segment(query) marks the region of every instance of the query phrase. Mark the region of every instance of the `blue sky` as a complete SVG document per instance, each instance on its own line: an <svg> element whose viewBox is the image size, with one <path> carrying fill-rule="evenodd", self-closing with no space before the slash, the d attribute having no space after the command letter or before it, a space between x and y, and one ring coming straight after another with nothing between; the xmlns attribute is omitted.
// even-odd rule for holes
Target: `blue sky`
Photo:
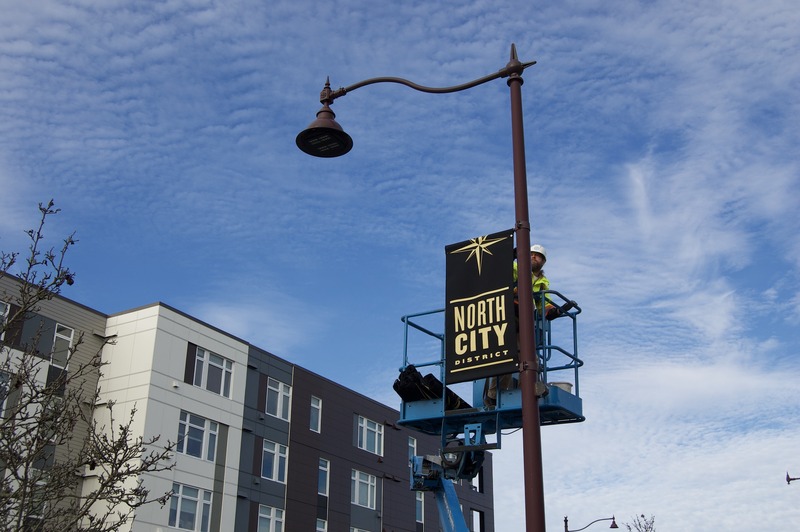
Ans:
<svg viewBox="0 0 800 532"><path fill-rule="evenodd" d="M551 285L581 303L582 392L586 423L543 429L547 528L558 531L566 514L577 527L613 513L621 523L640 513L655 515L658 530L781 530L800 520L796 489L782 480L786 470L800 475L798 326L800 322L800 78L800 9L790 0L546 2L511 1L441 2L185 0L149 1L0 2L0 249L20 249L37 216L36 203L54 198L62 212L47 231L53 242L75 229L79 243L69 260L78 277L64 295L109 314L161 300L349 387L396 406L391 384L402 359L401 315L444 305L444 245L514 226L508 89L502 80L453 95L428 95L395 85L368 86L337 100L332 108L356 145L345 158L317 160L298 151L293 140L319 110L318 95L328 75L334 88L377 76L398 76L429 86L457 85L505 67L513 41L522 60L539 62L524 73L523 97L533 240L548 247ZM522 529L521 437L513 435L495 455L497 530Z"/></svg>

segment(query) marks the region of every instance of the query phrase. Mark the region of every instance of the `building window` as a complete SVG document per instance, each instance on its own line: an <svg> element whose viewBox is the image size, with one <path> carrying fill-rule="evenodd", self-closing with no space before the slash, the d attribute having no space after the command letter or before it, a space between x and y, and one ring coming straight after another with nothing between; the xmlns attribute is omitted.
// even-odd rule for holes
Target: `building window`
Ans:
<svg viewBox="0 0 800 532"><path fill-rule="evenodd" d="M10 374L4 371L0 371L0 417L2 417L5 411L6 403L10 390L9 386L10 384Z"/></svg>
<svg viewBox="0 0 800 532"><path fill-rule="evenodd" d="M288 449L287 446L270 441L264 440L263 444L262 463L262 471L261 476L267 479L283 483L286 481L286 470Z"/></svg>
<svg viewBox="0 0 800 532"><path fill-rule="evenodd" d="M417 442L416 438L408 436L408 456L409 460L410 460L417 455Z"/></svg>
<svg viewBox="0 0 800 532"><path fill-rule="evenodd" d="M368 419L362 416L358 416L358 448L383 457L383 425Z"/></svg>
<svg viewBox="0 0 800 532"><path fill-rule="evenodd" d="M197 346L194 376L194 385L230 399L233 362L225 358L210 352Z"/></svg>
<svg viewBox="0 0 800 532"><path fill-rule="evenodd" d="M311 397L310 418L310 424L309 429L320 434L321 431L322 402L321 399L313 396Z"/></svg>
<svg viewBox="0 0 800 532"><path fill-rule="evenodd" d="M266 413L284 420L289 421L289 417L291 400L291 386L269 377L267 381L267 390Z"/></svg>
<svg viewBox="0 0 800 532"><path fill-rule="evenodd" d="M22 529L26 531L36 531L43 530L43 526L44 521L42 515L32 515L36 511L32 509L30 514L24 518L24 525ZM43 515L44 510L40 511Z"/></svg>
<svg viewBox="0 0 800 532"><path fill-rule="evenodd" d="M10 305L0 300L0 341L4 339L5 335L5 329L8 317L10 310Z"/></svg>
<svg viewBox="0 0 800 532"><path fill-rule="evenodd" d="M416 514L416 523L424 523L424 491L416 491L416 502L415 506Z"/></svg>
<svg viewBox="0 0 800 532"><path fill-rule="evenodd" d="M351 472L351 503L374 510L376 507L376 492L377 480L375 476L353 469Z"/></svg>
<svg viewBox="0 0 800 532"><path fill-rule="evenodd" d="M475 532L484 532L485 528L485 522L484 513L478 510L472 509L471 512L471 530Z"/></svg>
<svg viewBox="0 0 800 532"><path fill-rule="evenodd" d="M173 483L169 517L169 526L191 531L208 532L210 519L212 494L210 491L184 485Z"/></svg>
<svg viewBox="0 0 800 532"><path fill-rule="evenodd" d="M482 493L484 492L483 479L484 479L483 474L483 468L478 473L478 474L473 477L470 482L471 484L471 488L475 491Z"/></svg>
<svg viewBox="0 0 800 532"><path fill-rule="evenodd" d="M319 517L316 521L316 525L315 532L326 532L328 531L327 522L325 519L321 519Z"/></svg>
<svg viewBox="0 0 800 532"><path fill-rule="evenodd" d="M320 458L319 460L318 473L318 495L328 496L329 482L329 473L330 463L328 460Z"/></svg>
<svg viewBox="0 0 800 532"><path fill-rule="evenodd" d="M281 509L271 507L264 505L259 505L258 526L258 532L283 532L284 528L284 511Z"/></svg>
<svg viewBox="0 0 800 532"><path fill-rule="evenodd" d="M206 419L202 417L181 410L180 417L178 435L176 448L177 452L210 461L214 461L218 434L218 423Z"/></svg>
<svg viewBox="0 0 800 532"><path fill-rule="evenodd" d="M40 434L44 435L50 443L55 443L59 432L59 422L64 411L64 401L63 397L54 396L50 400L40 403L41 407L41 412L38 419L38 423Z"/></svg>
<svg viewBox="0 0 800 532"><path fill-rule="evenodd" d="M26 515L23 520L23 525L21 530L26 531L40 531L44 530L44 516L48 508L48 503L44 501L36 500L36 494L32 493L33 497L29 503L29 508ZM36 482L37 485L44 485L44 482Z"/></svg>
<svg viewBox="0 0 800 532"><path fill-rule="evenodd" d="M62 369L67 367L68 360L70 355L70 350L72 346L74 331L73 329L57 323L53 343L53 350L51 356L51 364Z"/></svg>

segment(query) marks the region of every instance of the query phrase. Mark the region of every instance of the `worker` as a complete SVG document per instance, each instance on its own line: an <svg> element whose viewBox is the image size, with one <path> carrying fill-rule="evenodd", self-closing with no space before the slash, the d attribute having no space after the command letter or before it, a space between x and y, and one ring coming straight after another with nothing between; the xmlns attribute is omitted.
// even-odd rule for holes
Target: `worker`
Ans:
<svg viewBox="0 0 800 532"><path fill-rule="evenodd" d="M539 244L535 244L530 247L531 265L531 288L534 305L534 315L542 312L542 301L540 293L549 289L549 281L546 276L543 267L547 260L545 248ZM486 389L484 395L484 404L488 407L494 407L496 402L498 378L492 377L487 380ZM546 293L544 299L544 316L549 321L563 315L563 310L554 304ZM514 289L515 317L517 333L517 342L519 346L519 337L518 272L518 263L515 259L513 266L513 278L516 285ZM517 382L513 374L499 376L500 390L507 390L516 388Z"/></svg>
<svg viewBox="0 0 800 532"><path fill-rule="evenodd" d="M545 274L543 267L547 260L545 248L541 244L536 244L530 247L531 265L531 274L532 278L531 285L532 294L534 298L535 312L542 312L541 306L542 302L539 293L549 289L549 281ZM549 296L545 295L545 319L550 320L559 317L558 307L552 304ZM513 264L513 276L514 280L518 285L518 264L516 259ZM518 305L517 296L518 289L516 286L514 290L515 294L516 314L518 320Z"/></svg>

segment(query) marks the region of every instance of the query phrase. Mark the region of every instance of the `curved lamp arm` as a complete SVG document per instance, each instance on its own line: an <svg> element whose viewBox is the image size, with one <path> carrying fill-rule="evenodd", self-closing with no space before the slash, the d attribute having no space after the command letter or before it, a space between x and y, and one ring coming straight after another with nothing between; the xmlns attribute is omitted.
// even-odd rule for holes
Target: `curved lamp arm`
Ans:
<svg viewBox="0 0 800 532"><path fill-rule="evenodd" d="M440 88L423 86L402 78L394 77L380 77L372 78L332 91L328 80L321 94L320 103L329 104L335 99L364 86L380 83L397 83L421 92L441 94L463 91L496 79L520 74L528 67L534 65L536 61L523 63L518 60L515 45L512 44L511 59L505 67L497 72L466 83L454 86Z"/></svg>
<svg viewBox="0 0 800 532"><path fill-rule="evenodd" d="M615 517L613 516L610 518L603 518L595 520L591 522L587 525L583 527L578 529L568 530L568 521L565 515L565 532L578 532L584 530L590 526L598 522L609 520L613 522L609 527L614 529L619 528L615 521Z"/></svg>

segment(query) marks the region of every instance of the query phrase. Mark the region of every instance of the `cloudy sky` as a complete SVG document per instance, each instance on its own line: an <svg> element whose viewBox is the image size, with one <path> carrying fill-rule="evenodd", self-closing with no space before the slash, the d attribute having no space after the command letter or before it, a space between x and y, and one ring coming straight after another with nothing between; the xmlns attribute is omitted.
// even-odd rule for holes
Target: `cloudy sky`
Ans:
<svg viewBox="0 0 800 532"><path fill-rule="evenodd" d="M586 423L542 429L548 529L559 530L566 514L575 528L615 513L620 524L639 514L655 515L658 530L709 531L795 530L800 522L800 485L785 485L786 471L800 477L800 362L798 355L800 310L800 9L794 0L704 0L579 2L310 0L0 1L0 250L25 248L23 230L36 224L36 204L53 198L62 211L47 230L52 243L74 230L79 241L69 261L78 278L64 295L108 314L161 300L347 386L397 407L391 384L402 361L402 315L444 305L444 245L514 226L508 86L501 80L453 95L432 95L389 84L364 87L334 102L337 119L354 138L353 152L340 159L314 159L297 150L294 139L319 109L318 95L328 75L334 88L377 76L398 76L429 86L458 85L504 68L513 42L522 61L538 61L525 72L523 90L532 238L548 247L551 285L580 303L581 387ZM496 453L496 529L503 532L523 529L522 439L516 433Z"/></svg>

